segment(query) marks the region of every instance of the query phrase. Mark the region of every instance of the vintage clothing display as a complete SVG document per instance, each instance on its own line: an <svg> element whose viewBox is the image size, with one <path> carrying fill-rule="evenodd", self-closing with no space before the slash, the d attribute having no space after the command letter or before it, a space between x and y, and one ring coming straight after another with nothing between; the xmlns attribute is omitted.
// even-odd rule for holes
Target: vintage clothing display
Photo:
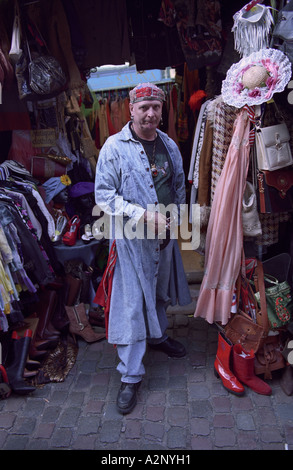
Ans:
<svg viewBox="0 0 293 470"><path fill-rule="evenodd" d="M90 343L106 339L117 347L123 384L119 395L120 407L126 413L136 405L138 388L145 371L142 363L147 341L154 350L165 352L170 357L185 357L185 347L178 348L167 335L167 306L188 305L191 299L178 241L170 236L166 240L118 237L138 231L147 204L189 204L189 222L192 222L193 204L199 204L199 245L195 251L202 256L203 276L193 316L216 326L219 330L214 369L226 390L242 397L247 386L258 394L269 395L274 391L259 378L271 379L275 371L282 371L287 392L292 395L293 375L286 348L292 336L292 255L293 171L292 67L292 2L228 2L196 0L114 0L110 2L86 0L53 0L49 2L14 0L0 4L0 131L1 142L0 177L0 337L2 360L0 367L0 398L7 398L13 393L25 396L49 381L63 382L75 363L79 340ZM130 126L132 105L155 98L162 107L162 116L155 137L149 141L137 136ZM90 90L87 80L107 64L136 66L140 83L133 89L132 76L126 76L129 86ZM143 78L146 71L167 69L169 78L153 82ZM92 210L97 203L103 207L102 224ZM273 268L287 264L291 267L284 274ZM259 278L260 261L264 272L264 278Z"/></svg>

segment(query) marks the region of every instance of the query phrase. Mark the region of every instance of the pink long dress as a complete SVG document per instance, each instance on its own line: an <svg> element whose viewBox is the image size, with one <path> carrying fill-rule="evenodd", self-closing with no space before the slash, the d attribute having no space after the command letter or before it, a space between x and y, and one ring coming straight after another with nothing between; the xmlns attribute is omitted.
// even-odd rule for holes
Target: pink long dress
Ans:
<svg viewBox="0 0 293 470"><path fill-rule="evenodd" d="M243 249L242 204L249 162L249 138L250 122L246 110L243 109L235 120L232 139L227 154L224 166L216 187L207 231L206 244L205 271L194 316L205 318L208 323L219 322L225 325L230 318L233 293L235 284L241 268Z"/></svg>

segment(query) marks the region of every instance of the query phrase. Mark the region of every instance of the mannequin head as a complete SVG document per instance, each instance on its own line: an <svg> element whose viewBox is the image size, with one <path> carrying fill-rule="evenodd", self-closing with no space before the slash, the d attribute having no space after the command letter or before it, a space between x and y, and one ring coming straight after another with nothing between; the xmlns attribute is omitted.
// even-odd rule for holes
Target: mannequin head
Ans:
<svg viewBox="0 0 293 470"><path fill-rule="evenodd" d="M56 203L63 204L67 203L68 199L68 188L71 184L71 181L67 174L60 177L53 177L48 179L43 185L44 191L45 189L46 195L45 202L48 203L52 200Z"/></svg>
<svg viewBox="0 0 293 470"><path fill-rule="evenodd" d="M66 187L60 191L57 195L53 197L53 202L59 205L65 205L68 201L69 199L68 188Z"/></svg>

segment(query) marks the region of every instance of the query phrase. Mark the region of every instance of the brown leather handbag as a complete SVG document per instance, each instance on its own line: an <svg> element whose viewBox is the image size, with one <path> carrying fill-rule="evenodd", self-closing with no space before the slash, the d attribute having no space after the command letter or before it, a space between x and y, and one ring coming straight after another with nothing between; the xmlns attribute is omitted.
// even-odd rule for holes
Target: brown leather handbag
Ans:
<svg viewBox="0 0 293 470"><path fill-rule="evenodd" d="M272 371L278 370L284 368L286 364L284 358L282 354L282 347L280 338L280 334L271 336L267 336L260 347L255 356L255 363L254 363L256 375L264 374L264 379L272 379Z"/></svg>
<svg viewBox="0 0 293 470"><path fill-rule="evenodd" d="M238 313L233 315L229 321L225 328L225 334L228 339L234 344L241 344L246 351L251 351L252 349L255 353L258 351L263 335L264 330L262 326L254 322L253 321L250 316L240 310Z"/></svg>
<svg viewBox="0 0 293 470"><path fill-rule="evenodd" d="M265 293L265 287L263 267L262 263L258 260L256 271L254 275L254 281L256 292L260 292L261 316L258 317L258 321L263 325L264 329L264 338L263 338L259 348L255 355L255 363L254 363L256 375L264 374L264 379L271 379L272 375L271 372L285 367L285 361L281 351L282 351L282 347L280 334L274 335L269 335L270 327L267 311L267 307Z"/></svg>
<svg viewBox="0 0 293 470"><path fill-rule="evenodd" d="M293 211L293 168L285 168L273 171L258 170L257 175L258 187L259 207L260 213L276 213Z"/></svg>
<svg viewBox="0 0 293 470"><path fill-rule="evenodd" d="M260 321L255 320L248 314L248 310L244 311L244 309L248 298L250 304L254 308L256 317L261 316L261 312L258 306L252 289L247 279L245 279L241 276L239 276L236 286L237 294L237 301L238 313L232 314L231 318L224 329L226 337L234 344L241 344L245 350L257 352L265 335L265 330ZM242 297L243 291L245 293L246 301ZM240 299L242 299L241 305L242 309L239 307L240 303Z"/></svg>

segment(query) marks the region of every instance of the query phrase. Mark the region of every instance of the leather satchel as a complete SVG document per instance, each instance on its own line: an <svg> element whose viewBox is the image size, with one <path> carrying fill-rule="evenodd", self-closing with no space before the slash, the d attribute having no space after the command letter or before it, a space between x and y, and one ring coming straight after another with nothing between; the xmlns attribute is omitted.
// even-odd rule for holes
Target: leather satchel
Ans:
<svg viewBox="0 0 293 470"><path fill-rule="evenodd" d="M237 313L233 314L224 329L226 337L234 344L241 344L245 350L257 352L265 335L265 330L263 325L257 321L257 317L261 315L261 313L256 300L252 289L247 279L245 279L240 275L238 278L236 285L237 299Z"/></svg>
<svg viewBox="0 0 293 470"><path fill-rule="evenodd" d="M283 123L267 127L256 127L255 138L257 160L258 168L261 170L273 171L279 169L289 166L293 164L293 160L290 145L290 135L286 123L282 122Z"/></svg>
<svg viewBox="0 0 293 470"><path fill-rule="evenodd" d="M285 367L285 361L281 352L282 348L281 345L280 334L274 335L269 335L270 325L267 310L264 275L262 262L258 261L256 270L254 276L255 292L259 292L261 307L261 315L258 316L258 321L264 328L264 335L259 348L255 355L254 367L256 376L264 374L264 379L271 379L272 375L271 372Z"/></svg>
<svg viewBox="0 0 293 470"><path fill-rule="evenodd" d="M262 339L264 331L263 327L254 322L250 316L240 310L238 313L233 315L225 327L225 334L228 339L234 344L241 344L245 350L249 351L253 350L256 354L260 346Z"/></svg>
<svg viewBox="0 0 293 470"><path fill-rule="evenodd" d="M255 360L254 365L256 375L260 375L264 374L264 379L272 379L272 371L278 370L284 368L286 364L284 358L282 354L282 346L280 340L280 335L268 336L263 342L261 347L255 356Z"/></svg>
<svg viewBox="0 0 293 470"><path fill-rule="evenodd" d="M274 171L257 171L258 196L259 208L260 213L272 213L289 212L293 211L293 168L287 168Z"/></svg>

